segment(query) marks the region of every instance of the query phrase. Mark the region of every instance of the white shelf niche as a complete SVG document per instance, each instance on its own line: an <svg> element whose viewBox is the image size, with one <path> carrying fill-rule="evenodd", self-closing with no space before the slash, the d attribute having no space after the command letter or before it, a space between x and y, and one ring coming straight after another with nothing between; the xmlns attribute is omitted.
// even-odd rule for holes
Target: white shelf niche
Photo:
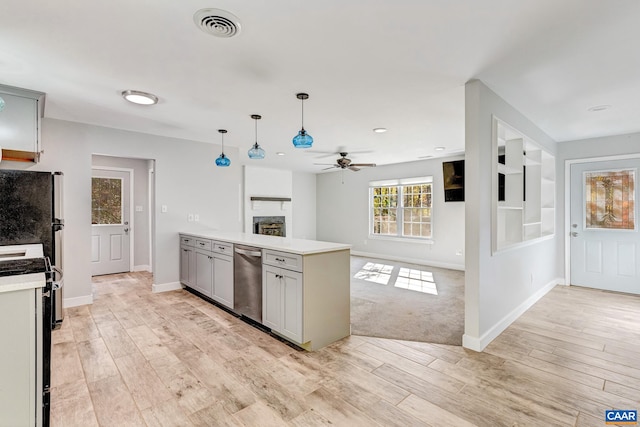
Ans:
<svg viewBox="0 0 640 427"><path fill-rule="evenodd" d="M493 129L494 133L494 159L493 169L498 178L498 184L493 192L493 199L496 207L494 216L493 250L496 252L521 243L554 234L555 230L555 158L534 141L504 122L494 117Z"/></svg>

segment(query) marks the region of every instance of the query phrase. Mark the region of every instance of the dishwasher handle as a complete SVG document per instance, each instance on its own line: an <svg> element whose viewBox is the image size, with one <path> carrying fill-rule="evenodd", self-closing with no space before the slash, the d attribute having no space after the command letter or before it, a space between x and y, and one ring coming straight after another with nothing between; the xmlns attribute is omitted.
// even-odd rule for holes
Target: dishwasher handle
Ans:
<svg viewBox="0 0 640 427"><path fill-rule="evenodd" d="M260 251L256 251L241 249L236 247L234 250L236 251L234 252L243 255L244 255L256 257L260 257L262 256L262 252Z"/></svg>

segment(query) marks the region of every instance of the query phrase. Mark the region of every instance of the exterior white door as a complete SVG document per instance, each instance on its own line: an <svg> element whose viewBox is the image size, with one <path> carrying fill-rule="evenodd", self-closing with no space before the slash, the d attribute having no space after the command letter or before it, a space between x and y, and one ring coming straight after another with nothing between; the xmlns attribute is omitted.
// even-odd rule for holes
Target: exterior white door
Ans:
<svg viewBox="0 0 640 427"><path fill-rule="evenodd" d="M640 294L640 233L638 229L638 214L635 202L638 198L637 180L640 167L640 158L571 164L570 203L570 245L571 284L593 288L630 293Z"/></svg>
<svg viewBox="0 0 640 427"><path fill-rule="evenodd" d="M92 175L92 275L103 275L130 271L130 184L131 174L127 171L114 170L94 168Z"/></svg>

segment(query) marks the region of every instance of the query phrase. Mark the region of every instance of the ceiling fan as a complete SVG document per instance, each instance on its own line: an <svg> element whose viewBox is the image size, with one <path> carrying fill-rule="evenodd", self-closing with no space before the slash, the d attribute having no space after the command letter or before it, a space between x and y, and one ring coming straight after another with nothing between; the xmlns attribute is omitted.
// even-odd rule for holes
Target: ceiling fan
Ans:
<svg viewBox="0 0 640 427"><path fill-rule="evenodd" d="M343 169L341 170L348 169L354 171L359 171L361 167L374 167L377 165L374 163L352 163L351 159L347 158L348 152L339 152L341 157L337 159L335 164L317 163L313 163L316 165L330 165L330 167L322 169L325 170L336 168Z"/></svg>

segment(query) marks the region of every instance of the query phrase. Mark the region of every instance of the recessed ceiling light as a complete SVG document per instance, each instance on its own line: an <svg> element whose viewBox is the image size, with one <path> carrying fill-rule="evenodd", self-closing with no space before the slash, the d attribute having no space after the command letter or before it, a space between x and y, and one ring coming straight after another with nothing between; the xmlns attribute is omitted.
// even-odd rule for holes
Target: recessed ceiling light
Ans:
<svg viewBox="0 0 640 427"><path fill-rule="evenodd" d="M597 112L606 110L612 107L610 106L612 105L596 105L598 106L593 106L589 108L588 109L589 112Z"/></svg>
<svg viewBox="0 0 640 427"><path fill-rule="evenodd" d="M284 156L286 154L283 152L277 152L276 155L280 156Z"/></svg>
<svg viewBox="0 0 640 427"><path fill-rule="evenodd" d="M442 146L438 146L440 147L435 147L434 150L437 151L444 151L446 148Z"/></svg>
<svg viewBox="0 0 640 427"><path fill-rule="evenodd" d="M372 130L376 133L382 133L387 132L387 129L385 128L375 128Z"/></svg>
<svg viewBox="0 0 640 427"><path fill-rule="evenodd" d="M140 91L132 90L124 90L121 94L125 100L136 104L143 105L155 105L158 101L158 97L150 93Z"/></svg>

